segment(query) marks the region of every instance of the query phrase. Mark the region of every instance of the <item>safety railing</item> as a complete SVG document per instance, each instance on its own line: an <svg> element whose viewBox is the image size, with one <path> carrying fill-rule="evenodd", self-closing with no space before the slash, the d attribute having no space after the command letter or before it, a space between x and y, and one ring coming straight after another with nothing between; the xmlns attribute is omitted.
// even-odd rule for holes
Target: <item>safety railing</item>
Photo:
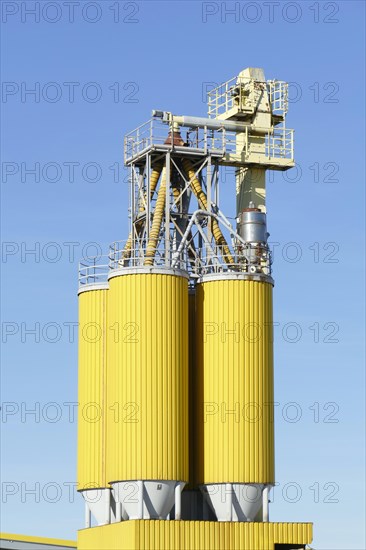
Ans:
<svg viewBox="0 0 366 550"><path fill-rule="evenodd" d="M205 126L190 130L182 137L182 145L177 145L176 143L172 145L169 136L171 129L171 125L162 122L161 119L154 117L125 136L124 145L124 159L126 163L154 148L160 150L167 150L180 148L180 152L184 154L184 151L204 154L208 153L222 155L229 150L235 145L235 137L232 132L228 132L224 129L216 130L209 129Z"/></svg>
<svg viewBox="0 0 366 550"><path fill-rule="evenodd" d="M162 123L159 118L153 118L126 136L125 141L125 159L126 163L154 148L160 150L179 149L179 154L210 154L219 158L228 155L238 155L236 162L245 161L252 162L250 154L261 155L255 161L264 163L278 159L285 159L293 161L294 153L294 145L293 141L294 131L283 126L275 126L261 135L254 127L246 126L244 132L238 133L221 128L213 130L205 126L187 130L182 138L182 145L171 145L169 137L170 125ZM231 160L228 156L226 160Z"/></svg>
<svg viewBox="0 0 366 550"><path fill-rule="evenodd" d="M288 109L288 83L283 81L273 80L268 80L267 83L272 110L273 114L283 116L287 115Z"/></svg>
<svg viewBox="0 0 366 550"><path fill-rule="evenodd" d="M124 154L125 162L149 149L154 144L159 145L163 145L168 136L169 127L161 122L161 120L157 118L153 118L141 125L125 136L124 141Z"/></svg>
<svg viewBox="0 0 366 550"><path fill-rule="evenodd" d="M270 276L272 271L272 260L269 248L262 244L236 242L230 250L225 246L204 243L202 247L196 247L194 255L189 255L185 246L179 256L179 260L174 262L175 267L188 272L195 278L208 274L223 273L239 273L251 275L261 275ZM85 288L89 285L107 283L109 274L115 270L130 267L152 267L169 268L177 251L172 248L166 253L164 249L158 247L153 250L147 246L137 242L134 246L131 246L131 240L125 241L115 241L110 246L108 256L84 259L79 264L79 289ZM148 258L152 258L152 263L148 262Z"/></svg>
<svg viewBox="0 0 366 550"><path fill-rule="evenodd" d="M286 128L282 126L276 126L267 132L262 134L254 131L247 127L238 142L237 153L244 152L246 160L251 161L251 155L255 155L262 157L261 162L268 163L281 159L285 159L289 161L294 161L294 130Z"/></svg>
<svg viewBox="0 0 366 550"><path fill-rule="evenodd" d="M144 240L143 244L137 240L134 244L129 240L125 241L116 241L110 245L109 254L109 269L111 271L125 267L162 267L169 268L174 251L171 247L167 252L164 246L153 247L149 247ZM180 257L177 267L184 270L188 270L188 262L186 249L184 250Z"/></svg>
<svg viewBox="0 0 366 550"><path fill-rule="evenodd" d="M283 127L275 127L271 133L268 133L266 141L266 154L269 159L287 159L293 161L294 159L294 130Z"/></svg>
<svg viewBox="0 0 366 550"><path fill-rule="evenodd" d="M190 148L197 149L214 154L223 155L231 152L235 152L236 148L236 133L222 128L215 130L209 129L205 126L187 131L187 147Z"/></svg>
<svg viewBox="0 0 366 550"><path fill-rule="evenodd" d="M227 247L210 245L206 244L201 248L197 249L197 256L194 267L191 265L192 274L199 277L207 274L226 273L238 273L250 275L261 275L270 276L272 272L272 259L270 250L266 245L250 243L243 244L239 242L233 245L233 251L228 252Z"/></svg>
<svg viewBox="0 0 366 550"><path fill-rule="evenodd" d="M85 258L79 262L79 288L85 287L85 285L98 284L107 282L108 278L109 268L109 262L107 256L97 256L99 257Z"/></svg>
<svg viewBox="0 0 366 550"><path fill-rule="evenodd" d="M272 80L264 82L237 76L221 84L207 93L208 114L209 118L217 118L235 108L240 112L249 114L254 113L258 102L264 89L268 92L273 115L285 116L288 110L288 84L282 81Z"/></svg>
<svg viewBox="0 0 366 550"><path fill-rule="evenodd" d="M261 136L258 131L247 126L244 132L239 134L221 128L214 131L204 126L186 131L184 145L180 146L180 153L185 151L189 152L215 155L219 157L232 154L241 155L243 151L248 155L252 154L261 155L263 164L268 160L281 159L294 160L294 130L280 126L276 126ZM127 135L125 139L125 163L137 156L143 154L152 148L170 149L178 147L166 143L169 133L169 126L161 124L156 119L152 119Z"/></svg>
<svg viewBox="0 0 366 550"><path fill-rule="evenodd" d="M221 84L212 90L208 91L207 96L208 114L209 118L216 118L236 107L241 111L249 113L253 113L255 108L255 81L251 79L239 77L233 77L233 78Z"/></svg>

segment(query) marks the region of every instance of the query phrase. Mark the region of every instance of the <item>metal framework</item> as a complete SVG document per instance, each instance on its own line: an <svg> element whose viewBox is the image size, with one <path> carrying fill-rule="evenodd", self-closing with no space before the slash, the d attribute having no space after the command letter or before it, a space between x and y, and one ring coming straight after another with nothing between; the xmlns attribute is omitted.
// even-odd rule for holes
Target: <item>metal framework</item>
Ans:
<svg viewBox="0 0 366 550"><path fill-rule="evenodd" d="M288 87L285 82L274 80L265 81L262 69L248 69L208 93L208 118L174 115L168 112L154 111L152 118L125 136L124 143L124 161L129 170L129 192L130 232L127 240L112 243L107 257L83 262L80 266L80 286L104 282L110 271L127 267L177 267L188 271L193 281L207 273L228 272L245 274L250 278L260 277L267 279L271 277L271 258L266 233L255 236L256 222L250 222L251 211L263 216L259 224L265 225L265 173L267 169L286 170L294 166L294 131L285 127L285 121L288 105ZM238 202L237 217L243 209L248 219L234 228L219 206L220 166L232 166L236 169L237 190ZM259 172L261 183L254 183L254 171ZM246 232L248 227L252 228L249 238ZM221 183L221 194L226 191Z"/></svg>

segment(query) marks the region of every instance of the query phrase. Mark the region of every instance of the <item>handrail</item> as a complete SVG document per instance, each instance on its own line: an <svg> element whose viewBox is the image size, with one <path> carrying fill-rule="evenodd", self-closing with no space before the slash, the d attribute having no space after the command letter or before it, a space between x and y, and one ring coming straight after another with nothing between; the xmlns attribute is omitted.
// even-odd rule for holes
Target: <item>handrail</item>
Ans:
<svg viewBox="0 0 366 550"><path fill-rule="evenodd" d="M159 118L152 118L125 136L124 146L125 164L137 156L145 154L149 150L156 148L160 150L179 150L179 153L201 153L202 155L213 154L221 156L228 155L241 155L243 150L248 153L253 151L262 158L264 162L269 159L287 159L293 162L293 130L282 126L274 126L268 131L264 129L263 136L266 147L255 150L255 142L258 135L258 128L245 127L244 136L244 143L238 144L236 132L224 128L212 129L205 126L187 130L185 145L177 146L166 141L171 130L171 125L163 123Z"/></svg>

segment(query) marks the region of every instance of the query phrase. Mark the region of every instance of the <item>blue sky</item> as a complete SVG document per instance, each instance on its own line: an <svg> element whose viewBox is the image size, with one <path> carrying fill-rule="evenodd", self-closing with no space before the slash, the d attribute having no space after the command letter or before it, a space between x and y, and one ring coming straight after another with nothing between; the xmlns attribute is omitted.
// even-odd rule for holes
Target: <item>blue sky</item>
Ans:
<svg viewBox="0 0 366 550"><path fill-rule="evenodd" d="M364 135L364 2L355 2L171 2L106 2L80 2L71 17L70 7L63 2L2 2L2 241L2 319L3 325L2 380L3 422L1 530L74 539L84 520L81 499L68 491L76 475L76 426L71 414L77 398L77 344L71 329L77 321L77 262L82 253L91 254L113 241L126 238L128 197L122 155L123 135L150 117L151 109L164 109L179 114L206 115L202 93L208 83L226 81L247 66L264 67L266 77L290 81L291 101L287 124L296 130L296 159L301 170L277 175L268 184L268 225L275 247L275 366L276 410L276 476L278 484L270 510L272 521L314 521L314 547L318 549L364 549L364 289ZM229 215L234 215L235 195L229 182L222 209ZM37 9L35 16L26 10Z"/></svg>

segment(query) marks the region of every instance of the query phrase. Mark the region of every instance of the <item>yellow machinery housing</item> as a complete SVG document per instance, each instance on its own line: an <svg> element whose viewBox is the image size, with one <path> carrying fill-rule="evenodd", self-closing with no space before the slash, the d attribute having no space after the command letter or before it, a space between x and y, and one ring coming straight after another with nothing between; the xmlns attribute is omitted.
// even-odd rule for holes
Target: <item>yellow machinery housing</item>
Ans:
<svg viewBox="0 0 366 550"><path fill-rule="evenodd" d="M107 463L108 481L112 484L116 501L123 502L129 518L156 517L166 517L174 503L174 492L178 483L180 492L188 479L188 284L186 274L178 271L142 267L138 269L123 269L113 272L109 281L110 286L108 308L109 331L108 348L108 420ZM140 491L145 494L142 504ZM138 495L134 500L130 495Z"/></svg>

